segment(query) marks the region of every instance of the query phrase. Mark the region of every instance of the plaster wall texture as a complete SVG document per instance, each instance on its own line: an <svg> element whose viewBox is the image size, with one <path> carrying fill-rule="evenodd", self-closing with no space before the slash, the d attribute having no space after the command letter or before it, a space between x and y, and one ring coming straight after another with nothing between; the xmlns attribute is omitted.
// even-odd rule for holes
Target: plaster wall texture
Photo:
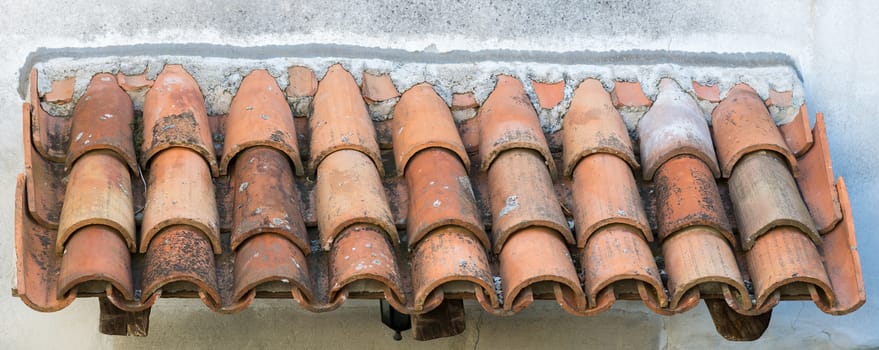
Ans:
<svg viewBox="0 0 879 350"><path fill-rule="evenodd" d="M879 47L875 43L879 30L871 16L879 11L879 1L766 1L706 2L693 0L596 2L560 1L531 2L525 1L449 1L445 3L350 0L245 2L225 1L151 1L104 4L0 0L0 224L0 349L52 348L125 349L154 348L399 348L665 348L672 349L731 348L879 348L879 301L872 297L879 288L879 243L876 238L879 208L872 203L879 195L876 183L879 123L873 117L879 93ZM213 314L196 301L162 300L153 308L149 338L108 337L97 333L97 300L78 300L70 307L54 314L39 314L7 294L14 284L13 209L15 175L22 171L19 74L28 54L40 47L70 48L172 43L204 43L243 46L315 43L352 45L432 52L503 49L553 52L627 50L665 50L689 52L779 52L790 56L804 79L804 92L810 111L825 111L835 174L845 176L852 200L868 296L867 304L851 315L840 317L825 316L810 302L785 302L776 308L770 328L760 340L752 343L727 343L716 334L704 305L680 316L657 317L637 303L623 303L598 317L578 318L567 315L551 302L540 303L512 319L483 315L475 305L467 305L468 329L461 336L423 343L391 340L391 331L380 324L377 301L355 301L330 314L309 314L288 301L258 301L248 310L232 316Z"/></svg>

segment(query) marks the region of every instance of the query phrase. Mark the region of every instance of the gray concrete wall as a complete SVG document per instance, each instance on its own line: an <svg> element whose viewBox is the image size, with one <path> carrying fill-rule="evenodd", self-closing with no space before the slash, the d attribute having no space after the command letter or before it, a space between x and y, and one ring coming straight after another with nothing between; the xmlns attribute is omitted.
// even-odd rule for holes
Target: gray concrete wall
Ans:
<svg viewBox="0 0 879 350"><path fill-rule="evenodd" d="M635 303L625 303L593 319L570 317L549 302L541 304L514 318L498 318L481 314L473 304L468 307L468 331L461 336L427 343L392 342L390 331L380 325L375 302L354 302L331 314L313 315L287 301L260 301L240 314L229 316L213 314L197 301L161 300L153 310L150 336L142 339L106 337L97 333L97 302L81 299L61 312L40 315L4 292L0 293L0 348L18 349L58 347L98 349L107 348L267 348L300 345L307 348L569 348L598 347L698 349L708 347L879 348L879 302L870 296L879 289L879 244L875 237L879 208L871 202L879 197L879 189L874 181L879 143L875 101L879 100L879 45L875 45L879 30L872 16L879 12L879 1L716 1L625 1L597 4L563 1L527 2L450 1L436 6L423 2L340 0L273 2L258 7L254 2L218 1L138 1L99 6L83 3L1 0L0 9L0 224L0 291L9 291L13 284L13 203L15 174L22 171L19 70L28 54L39 47L89 47L143 43L178 43L199 42L242 46L311 43L330 43L431 51L499 49L556 51L649 49L701 52L780 52L791 56L803 73L810 111L825 111L835 172L845 177L851 193L868 296L868 304L850 316L826 317L809 302L787 302L777 307L767 334L756 343L730 344L717 336L704 307L676 317L657 317Z"/></svg>

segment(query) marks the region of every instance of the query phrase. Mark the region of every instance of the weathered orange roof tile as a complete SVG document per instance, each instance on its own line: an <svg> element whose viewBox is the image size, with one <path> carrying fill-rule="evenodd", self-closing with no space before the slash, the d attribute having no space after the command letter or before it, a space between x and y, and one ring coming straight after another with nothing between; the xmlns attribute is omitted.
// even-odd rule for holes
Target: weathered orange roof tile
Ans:
<svg viewBox="0 0 879 350"><path fill-rule="evenodd" d="M296 135L296 129L290 109L274 78L266 70L256 70L248 75L243 79L237 94L232 102L226 124L222 159L220 165L220 175L226 175L231 160L240 152L250 147L259 146L272 147L287 155L294 166L295 173L300 176L305 173L299 153Z"/></svg>
<svg viewBox="0 0 879 350"><path fill-rule="evenodd" d="M746 154L760 150L765 150L777 152L786 159L794 175L798 174L796 158L787 146L778 128L773 121L768 111L754 90L743 84L739 84L730 90L725 99L712 111L712 123L714 140L717 150L718 159L724 177L729 177L735 165Z"/></svg>
<svg viewBox="0 0 879 350"><path fill-rule="evenodd" d="M67 155L66 143L61 141L70 136L64 132L69 131L69 125L66 118L52 116L42 108L42 101L37 88L38 74L37 69L33 68L30 73L29 102L23 106L27 109L29 130L25 130L25 134L30 137L35 151L48 161L59 162L64 162Z"/></svg>
<svg viewBox="0 0 879 350"><path fill-rule="evenodd" d="M399 240L392 215L387 203L386 195L378 172L367 156L360 152L349 150L341 150L331 154L321 162L317 171L316 188L316 208L322 248L328 251L338 236L348 227L355 224L371 224L382 229L396 245Z"/></svg>
<svg viewBox="0 0 879 350"><path fill-rule="evenodd" d="M235 166L231 175L233 196L231 246L233 250L253 236L266 233L276 234L287 239L307 254L311 251L300 210L299 193L296 189L293 174L287 156L272 148L254 147L241 152L236 158Z"/></svg>
<svg viewBox="0 0 879 350"><path fill-rule="evenodd" d="M717 283L722 284L734 292L737 299L742 300L746 307L750 307L751 302L749 294L736 261L734 253L729 243L729 238L722 235L712 228L695 226L689 228L685 228L664 239L662 245L665 266L668 276L668 288L671 295L670 308L674 309L681 303L686 293L692 290L699 291L700 285L705 284Z"/></svg>
<svg viewBox="0 0 879 350"><path fill-rule="evenodd" d="M146 74L126 75L121 73L117 73L116 78L118 81L120 87L126 91L136 91L149 88L154 84L154 81L147 78Z"/></svg>
<svg viewBox="0 0 879 350"><path fill-rule="evenodd" d="M318 82L313 71L307 67L299 66L288 67L288 78L289 82L285 91L292 113L296 117L307 117L311 111L311 105L318 86Z"/></svg>
<svg viewBox="0 0 879 350"><path fill-rule="evenodd" d="M221 300L217 285L214 255L212 251L211 243L204 234L185 225L173 225L165 228L156 236L146 252L142 276L143 296L149 296L155 293L161 293L164 286L180 282L192 284L198 290L203 301L207 304L219 304Z"/></svg>
<svg viewBox="0 0 879 350"><path fill-rule="evenodd" d="M541 108L569 106L559 131L544 130L520 81L502 74L481 109L472 94L454 94L449 107L429 84L418 84L399 95L381 87L394 87L388 76L364 76L363 91L340 65L331 66L319 84L310 68L291 66L286 97L268 71L255 70L243 80L227 115L207 115L200 87L182 66L168 65L151 86L138 78L96 74L70 118L50 116L40 105L48 100L36 94L36 69L31 74L30 98L22 107L25 170L17 182L15 213L16 293L31 309L59 311L78 297L100 297L103 319L123 320L121 324L102 323L102 332L145 335L149 311L160 297L199 297L208 308L221 314L241 311L258 298L290 298L308 311L323 312L338 308L349 298L381 298L388 318L409 315L416 340L455 335L464 330L463 299L474 299L490 315L513 315L537 300L555 300L562 310L577 316L596 315L611 308L617 299L639 300L655 314L671 315L688 311L704 301L724 338L754 340L765 331L772 308L781 301L812 299L820 310L835 315L850 313L865 303L865 292L848 193L841 179L834 184L823 117L819 112L813 132L804 105L792 123L777 127L757 94L744 85L734 88L713 112L713 134L696 100L717 101L716 86L693 85L696 99L670 79L662 79L656 101L651 105L637 82L619 82L611 95L593 78L580 83L570 101L556 101L563 84L535 86ZM124 90L149 88L141 122ZM647 111L636 126L636 146L614 103L627 113ZM772 95L771 103L783 103L785 96ZM135 144L143 157L135 162Z"/></svg>
<svg viewBox="0 0 879 350"><path fill-rule="evenodd" d="M843 219L832 231L822 236L824 244L821 248L823 258L828 274L829 279L833 287L834 304L825 303L822 299L813 299L824 312L833 315L843 315L862 306L866 300L866 294L861 264L857 247L851 204L843 178L840 177L837 182L840 206L842 207Z"/></svg>
<svg viewBox="0 0 879 350"><path fill-rule="evenodd" d="M800 106L800 109L794 120L786 124L780 125L779 128L788 146L797 157L802 157L812 146L814 141L810 126L810 122L806 104L805 103Z"/></svg>
<svg viewBox="0 0 879 350"><path fill-rule="evenodd" d="M693 80L692 84L693 90L697 98L711 102L715 103L721 101L719 88L716 84L710 85L703 85Z"/></svg>
<svg viewBox="0 0 879 350"><path fill-rule="evenodd" d="M779 92L774 89L769 89L769 98L764 102L767 106L771 105L782 106L792 106L792 99L793 95L792 91L783 91Z"/></svg>
<svg viewBox="0 0 879 350"><path fill-rule="evenodd" d="M520 298L532 298L531 294L543 292L554 293L557 300L563 300L567 296L571 296L576 299L582 299L582 291L577 274L564 240L556 231L541 227L523 228L512 235L504 246L499 255L501 277L505 282L503 286L504 303L507 310L511 310L515 305L521 307L527 306L528 301ZM538 288L545 288L545 290L534 290Z"/></svg>
<svg viewBox="0 0 879 350"><path fill-rule="evenodd" d="M822 233L826 233L833 229L842 218L842 214L834 180L823 113L817 113L816 122L813 132L814 145L799 161L801 172L797 180L804 199L815 222L817 230Z"/></svg>
<svg viewBox="0 0 879 350"><path fill-rule="evenodd" d="M443 100L437 95L429 84L420 84L411 88L404 93L395 107L392 132L393 146L398 175L403 175L409 161L416 153L428 148L436 147L445 149L457 155L466 169L470 169L470 161L449 109Z"/></svg>
<svg viewBox="0 0 879 350"><path fill-rule="evenodd" d="M167 228L174 225L187 225L192 227L202 234L218 255L221 251L218 217L214 187L208 167L200 156L187 148L174 147L159 153L151 162L148 181L139 249L141 253L146 252L152 243L154 237Z"/></svg>
<svg viewBox="0 0 879 350"><path fill-rule="evenodd" d="M308 165L313 174L321 162L332 153L343 149L360 151L371 159L379 173L383 174L383 168L375 131L356 83L350 73L337 64L330 67L320 83L313 102L313 115L309 118L311 135L310 150L311 159Z"/></svg>
<svg viewBox="0 0 879 350"><path fill-rule="evenodd" d="M61 254L68 239L78 230L91 225L101 225L109 227L116 231L125 244L131 251L135 251L135 224L131 178L127 168L111 153L104 151L93 151L78 159L69 177L68 186L65 195L66 201L62 208L58 231L58 240L55 245L56 253Z"/></svg>
<svg viewBox="0 0 879 350"><path fill-rule="evenodd" d="M108 150L114 152L117 157L130 167L132 172L137 172L138 167L135 154L131 125L133 121L133 108L131 99L119 86L113 76L109 74L98 74L93 77L89 86L75 107L70 130L71 138L65 164L69 170L77 159L88 152L96 150Z"/></svg>
<svg viewBox="0 0 879 350"><path fill-rule="evenodd" d="M571 176L576 166L581 159L595 153L607 153L612 154L627 162L632 168L637 170L640 166L634 156L632 144L627 130L619 113L613 106L609 95L597 79L587 79L581 83L574 93L570 106L563 122L564 136L563 154L564 176Z"/></svg>
<svg viewBox="0 0 879 350"><path fill-rule="evenodd" d="M574 239L569 229L553 188L549 172L545 171L544 164L539 154L529 149L513 149L500 154L492 165L488 172L488 179L492 218L492 232L495 252L501 252L506 241L519 230L533 226L539 226L554 230L569 243L574 243Z"/></svg>
<svg viewBox="0 0 879 350"><path fill-rule="evenodd" d="M410 248L415 246L422 238L443 226L454 226L467 231L488 249L492 246L484 228L480 214L477 208L472 188L464 168L456 156L442 148L431 148L420 152L411 160L412 168L405 174L409 190L409 213L407 230Z"/></svg>
<svg viewBox="0 0 879 350"><path fill-rule="evenodd" d="M362 90L364 99L369 103L380 102L401 96L397 90L388 74L377 75L366 72L364 72L362 78Z"/></svg>
<svg viewBox="0 0 879 350"><path fill-rule="evenodd" d="M190 149L203 157L215 177L218 173L218 167L209 126L207 114L204 104L204 98L198 85L181 65L166 65L145 97L143 116L143 140L141 148L142 155L141 163L145 168L152 158L161 151L174 147L182 147Z"/></svg>
<svg viewBox="0 0 879 350"><path fill-rule="evenodd" d="M809 237L796 228L788 226L782 226L773 229L757 239L752 249L748 250L745 255L749 268L758 307L768 301L773 293L778 292L783 286L799 282L811 285L810 288L817 288L817 292L827 296L832 295L828 276L817 249Z"/></svg>
<svg viewBox="0 0 879 350"><path fill-rule="evenodd" d="M705 162L716 176L720 176L711 135L702 111L693 99L681 90L677 83L667 78L660 81L659 94L653 106L643 117L638 128L640 141L640 147L643 176L644 180L651 180L657 170L663 163L676 156L684 154L688 154L698 158Z"/></svg>
<svg viewBox="0 0 879 350"><path fill-rule="evenodd" d="M444 284L455 282L467 282L466 286L456 290L449 285L449 293L460 292L474 293L490 299L492 307L500 307L494 288L488 256L482 242L476 239L472 233L454 226L447 226L437 228L421 239L412 254L412 276L414 295L414 310L429 311L429 295L444 291Z"/></svg>
<svg viewBox="0 0 879 350"><path fill-rule="evenodd" d="M643 91L639 82L635 82L615 81L613 90L612 90L611 95L614 106L618 107L644 107L652 105L652 101L647 98Z"/></svg>
<svg viewBox="0 0 879 350"><path fill-rule="evenodd" d="M75 77L71 77L61 80L53 81L51 84L51 90L44 95L44 100L47 102L63 104L71 102L74 93Z"/></svg>
<svg viewBox="0 0 879 350"><path fill-rule="evenodd" d="M552 109L561 103L564 98L564 93L565 83L564 80L561 81L549 83L549 82L532 81L532 86L537 97L540 108L545 109Z"/></svg>
<svg viewBox="0 0 879 350"><path fill-rule="evenodd" d="M737 245L717 186L710 170L701 160L687 155L673 158L660 167L655 179L657 195L656 214L658 228L657 233L660 239L664 239L678 231L693 226L705 226L713 228L717 233L726 238L731 245Z"/></svg>
<svg viewBox="0 0 879 350"><path fill-rule="evenodd" d="M505 75L499 75L495 88L483 104L477 117L480 121L480 135L479 152L482 158L481 170L485 171L491 166L493 161L503 152L510 149L519 148L531 149L539 153L551 174L555 173L556 169L552 156L549 151L546 139L541 129L536 113L525 92L522 83L516 78Z"/></svg>
<svg viewBox="0 0 879 350"><path fill-rule="evenodd" d="M653 235L650 229L638 189L630 168L623 160L613 155L599 153L584 158L574 170L574 180L572 185L574 204L574 219L576 223L576 235L578 247L584 247L590 236L603 227L612 224L626 224L637 230L649 241L653 241Z"/></svg>
<svg viewBox="0 0 879 350"><path fill-rule="evenodd" d="M392 251L392 247L387 238L387 234L370 225L352 225L340 234L330 253L330 267L332 274L329 291L330 300L344 301L347 297L348 289L358 281L367 280L378 282L388 301L398 306L405 305L405 297L400 288L400 278L397 268L396 256Z"/></svg>
<svg viewBox="0 0 879 350"><path fill-rule="evenodd" d="M92 225L79 230L70 239L64 250L59 275L59 284L58 297L62 298L69 293L77 294L78 285L100 281L115 289L127 299L134 299L134 293L131 272L131 256L125 242L114 229L100 225Z"/></svg>
<svg viewBox="0 0 879 350"><path fill-rule="evenodd" d="M612 293L616 284L631 280L642 288L649 289L644 297L654 298L659 305L663 306L668 303L657 267L649 247L641 232L627 225L608 225L592 235L581 252L581 262L583 266L586 293L590 305L598 304L600 294L607 290Z"/></svg>
<svg viewBox="0 0 879 350"><path fill-rule="evenodd" d="M271 283L277 284L282 283L289 289L297 289L312 299L311 284L309 273L308 263L301 249L284 237L269 233L262 233L254 236L240 245L235 261L234 272L235 282L233 300L241 300L252 291L264 288L269 289Z"/></svg>
<svg viewBox="0 0 879 350"><path fill-rule="evenodd" d="M760 236L778 226L792 226L799 229L816 244L820 244L820 239L814 223L800 195L793 177L777 154L770 152L762 151L746 155L736 167L729 181L729 190L744 250L749 250ZM770 197L767 193L773 193Z"/></svg>
<svg viewBox="0 0 879 350"><path fill-rule="evenodd" d="M473 93L454 93L452 96L452 104L450 108L454 111L455 110L471 109L479 107L479 105L474 96Z"/></svg>

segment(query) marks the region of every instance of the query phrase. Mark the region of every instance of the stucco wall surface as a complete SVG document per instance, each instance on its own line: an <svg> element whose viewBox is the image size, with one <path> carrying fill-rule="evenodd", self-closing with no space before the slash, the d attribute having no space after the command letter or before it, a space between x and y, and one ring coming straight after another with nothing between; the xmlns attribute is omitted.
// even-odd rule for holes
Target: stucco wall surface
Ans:
<svg viewBox="0 0 879 350"><path fill-rule="evenodd" d="M99 6L87 3L0 0L0 349L60 348L82 349L199 348L483 348L665 348L674 349L733 348L879 348L879 301L874 297L879 288L879 243L876 238L879 208L871 202L879 197L876 181L879 143L875 101L879 100L879 29L873 17L879 10L879 2L869 1L656 1L581 2L575 1L449 1L436 4L428 1L350 0L241 2L235 1L153 1L109 3ZM810 112L825 111L835 174L844 176L850 190L869 302L852 315L840 317L825 316L810 302L785 302L774 310L772 324L762 339L752 343L730 343L717 336L704 305L680 316L658 317L636 303L624 303L597 317L578 318L567 315L551 303L542 303L513 318L498 318L481 313L476 305L467 305L468 330L460 336L424 343L391 340L392 332L380 324L377 302L355 301L330 314L309 314L290 301L260 301L244 312L230 316L213 314L198 301L162 300L153 308L149 338L108 337L97 333L98 302L78 299L71 307L53 314L36 313L8 294L14 283L13 214L15 175L22 171L19 76L27 55L40 47L69 48L168 43L203 43L242 46L266 45L337 44L433 52L499 49L545 51L665 50L691 52L779 52L790 56L802 74Z"/></svg>

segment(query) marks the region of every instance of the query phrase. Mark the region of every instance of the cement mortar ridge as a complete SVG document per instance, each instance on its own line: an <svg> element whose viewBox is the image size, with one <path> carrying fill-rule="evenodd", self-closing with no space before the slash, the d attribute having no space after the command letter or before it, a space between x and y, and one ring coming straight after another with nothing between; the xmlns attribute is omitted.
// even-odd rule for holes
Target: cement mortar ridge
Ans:
<svg viewBox="0 0 879 350"><path fill-rule="evenodd" d="M549 52L504 50L429 52L323 44L247 47L201 44L143 44L139 45L92 48L75 48L39 49L31 53L21 71L19 92L25 99L28 73L33 66L39 71L38 92L42 95L51 90L51 81L75 77L74 102L81 96L93 75L102 72L133 74L146 74L151 80L168 64L182 64L196 80L204 93L208 112L214 114L226 113L243 77L254 69L267 69L283 90L288 83L287 68L298 65L312 69L318 78L322 78L329 66L339 63L352 73L359 84L363 72L390 75L398 90L402 92L420 82L428 82L448 104L453 93L472 92L481 104L494 88L497 75L506 74L520 79L540 116L541 125L546 132L558 131L574 90L583 79L596 78L610 91L615 81L639 81L648 98L655 99L661 78L673 78L687 92L693 96L691 81L719 86L722 98L734 84L747 83L764 99L768 98L770 88L779 91L792 91L792 106L799 106L804 100L804 90L799 71L789 56L776 53L748 53L736 54L698 53L671 51ZM564 101L551 110L541 112L531 84L531 80L546 82L565 81ZM59 105L44 102L43 107L53 115L70 115L75 102ZM798 108L786 108L773 113L776 123L783 124L792 120ZM136 109L142 107L143 94L132 94ZM636 117L625 120L631 130L635 130L641 113ZM711 105L704 105L705 117L710 120Z"/></svg>

